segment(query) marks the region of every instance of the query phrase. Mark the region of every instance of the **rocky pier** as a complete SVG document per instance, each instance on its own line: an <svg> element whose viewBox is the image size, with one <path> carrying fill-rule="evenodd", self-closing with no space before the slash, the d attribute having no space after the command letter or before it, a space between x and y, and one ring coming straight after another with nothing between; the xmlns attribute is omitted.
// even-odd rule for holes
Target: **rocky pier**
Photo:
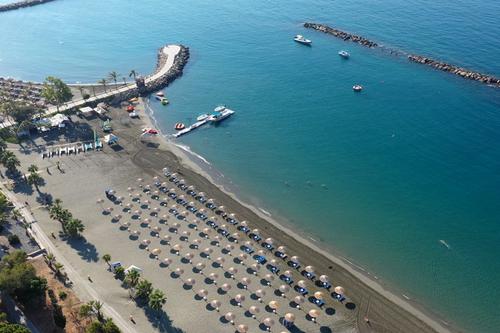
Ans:
<svg viewBox="0 0 500 333"><path fill-rule="evenodd" d="M344 40L345 41L351 41L367 47L373 48L378 46L378 44L363 37L346 32L336 29L330 27L326 25L314 23L304 23L304 27L316 30L328 34Z"/></svg>
<svg viewBox="0 0 500 333"><path fill-rule="evenodd" d="M345 41L351 41L366 47L373 48L379 48L388 51L393 55L403 55L407 56L408 60L412 62L429 66L435 69L454 74L463 78L466 79L472 80L492 86L496 87L500 87L500 78L497 78L491 75L485 74L447 63L419 55L409 54L402 51L385 48L373 41L367 39L363 37L336 29L323 24L313 23L304 23L304 27L316 30L344 40Z"/></svg>
<svg viewBox="0 0 500 333"><path fill-rule="evenodd" d="M26 0L24 1L15 2L1 5L0 6L0 12L2 12L19 9L21 8L34 6L50 2L55 0Z"/></svg>

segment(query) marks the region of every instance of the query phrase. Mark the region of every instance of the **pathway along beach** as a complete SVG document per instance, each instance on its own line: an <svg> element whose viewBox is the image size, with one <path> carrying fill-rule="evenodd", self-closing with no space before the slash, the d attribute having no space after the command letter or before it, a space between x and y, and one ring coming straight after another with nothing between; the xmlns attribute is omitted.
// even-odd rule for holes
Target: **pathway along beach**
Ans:
<svg viewBox="0 0 500 333"><path fill-rule="evenodd" d="M106 146L103 151L36 161L42 171L49 167L54 170L50 175L43 173L46 184L43 191L63 200L65 206L86 224L84 246L69 243L59 239L54 241L56 246L80 276L92 275L93 286L106 304L126 319L133 312L138 333L156 331L154 322L149 322L140 309L126 301L127 293L97 259L105 253L110 253L113 259L145 268L145 277L152 280L156 286L164 291L168 298L165 309L174 326L187 332L199 331L224 332L235 331L229 325L213 319L225 314L207 311L203 308L181 308L178 304L192 304L192 293L167 287L171 279L164 269L150 266L155 262L149 259L128 240L123 238L126 232L118 230L118 225L112 223L102 214L96 200L103 197L104 189L111 187L122 192L129 186L137 186L134 179L141 177L148 179L157 176L168 182L162 174L162 169L166 167L182 176L187 184L195 186L197 191L203 191L219 205L225 205L225 211L234 213L239 221L247 220L250 229L258 228L263 238L272 237L277 245L285 245L289 256L300 255L301 263L314 266L318 275L327 273L333 286L342 285L349 303L340 303L332 299L327 291L327 307L335 310L322 319L334 322L329 328L323 326L321 331L348 332L448 332L455 331L442 326L439 320L417 308L388 291L341 260L323 251L303 238L267 219L254 208L241 204L233 195L222 190L210 180L209 176L195 164L181 151L171 143L163 139L152 142L142 142L138 139L142 128L151 126L151 121L146 115L140 120L131 120L122 107L113 109L109 116L113 119L114 133L120 137L119 150ZM18 152L23 166L29 165L39 154L45 141L38 138L35 146L27 147ZM49 219L45 210L36 208L33 212L41 228L46 234L58 231L58 224ZM82 129L81 133L95 128L101 136L100 119L87 121L73 117L75 125ZM18 191L21 200L30 202L32 207L36 206L37 192ZM56 159L61 161L64 173L55 172ZM196 290L204 283L198 278ZM228 226L231 233L236 232L236 227ZM201 311L191 313L185 318L186 311ZM243 233L240 244L247 240ZM84 299L89 298L89 294L79 295ZM256 327L249 332L255 332L261 329ZM276 331L283 327L276 323ZM293 272L296 281L301 278ZM231 307L236 314L238 307ZM262 266L263 273L268 271ZM288 303L282 297L282 303Z"/></svg>

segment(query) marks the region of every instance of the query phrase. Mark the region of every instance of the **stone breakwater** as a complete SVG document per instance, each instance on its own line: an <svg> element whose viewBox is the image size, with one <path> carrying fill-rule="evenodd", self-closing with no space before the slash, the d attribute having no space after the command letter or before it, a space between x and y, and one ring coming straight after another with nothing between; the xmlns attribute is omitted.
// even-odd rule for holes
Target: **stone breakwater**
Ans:
<svg viewBox="0 0 500 333"><path fill-rule="evenodd" d="M342 39L346 41L350 40L351 41L370 48L380 48L390 52L393 55L406 55L409 61L429 66L435 69L454 74L466 79L473 80L482 83L497 87L500 87L500 78L497 78L491 75L481 73L443 62L431 59L427 57L405 53L401 51L385 48L378 44L363 37L332 28L326 25L314 23L304 23L304 27L316 30Z"/></svg>
<svg viewBox="0 0 500 333"><path fill-rule="evenodd" d="M342 39L345 41L351 41L370 48L379 46L378 44L363 37L349 33L336 29L330 27L322 24L310 23L304 23L304 28L309 28L329 34Z"/></svg>
<svg viewBox="0 0 500 333"><path fill-rule="evenodd" d="M0 12L8 11L26 7L29 7L50 2L55 0L24 0L26 1L22 1L1 5L0 6Z"/></svg>
<svg viewBox="0 0 500 333"><path fill-rule="evenodd" d="M500 88L500 79L490 75L484 74L449 64L418 55L408 55L408 59L413 62L426 65L442 71L448 72L462 77L466 79L474 80L483 83L493 85Z"/></svg>

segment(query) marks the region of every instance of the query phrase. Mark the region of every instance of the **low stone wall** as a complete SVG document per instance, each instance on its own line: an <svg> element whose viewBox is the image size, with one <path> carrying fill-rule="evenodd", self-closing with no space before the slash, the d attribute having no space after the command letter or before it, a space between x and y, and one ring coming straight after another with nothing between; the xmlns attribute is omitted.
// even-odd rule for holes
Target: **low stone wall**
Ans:
<svg viewBox="0 0 500 333"><path fill-rule="evenodd" d="M500 87L500 79L490 75L481 73L466 69L461 67L435 60L422 56L410 54L404 52L383 47L374 42L362 37L338 30L322 24L312 23L304 23L304 27L312 29L326 33L342 39L346 41L350 40L363 46L372 48L377 47L389 52L393 55L399 56L403 55L407 56L410 61L420 64L423 64L439 70L457 75L463 78L473 80L493 86Z"/></svg>
<svg viewBox="0 0 500 333"><path fill-rule="evenodd" d="M8 11L26 7L29 7L50 2L55 0L24 0L26 1L22 1L1 5L0 6L0 12Z"/></svg>
<svg viewBox="0 0 500 333"><path fill-rule="evenodd" d="M329 34L342 39L346 41L350 40L351 41L367 47L377 47L378 44L365 38L349 33L336 29L330 27L322 24L312 23L304 23L304 28L309 28Z"/></svg>

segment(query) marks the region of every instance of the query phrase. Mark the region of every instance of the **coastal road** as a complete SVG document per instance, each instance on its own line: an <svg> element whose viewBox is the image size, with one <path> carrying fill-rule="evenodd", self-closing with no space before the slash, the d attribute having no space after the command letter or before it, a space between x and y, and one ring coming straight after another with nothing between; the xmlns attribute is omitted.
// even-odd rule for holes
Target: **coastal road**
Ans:
<svg viewBox="0 0 500 333"><path fill-rule="evenodd" d="M77 295L85 298L89 300L95 300L100 301L103 305L103 312L105 316L112 318L114 322L120 329L123 333L135 333L137 332L130 322L126 320L117 312L100 298L98 292L94 289L92 284L86 277L82 277L73 267L69 261L61 254L51 241L49 237L45 234L36 221L28 207L18 200L14 193L7 189L3 183L0 183L0 189L11 203L15 206L29 225L30 225L32 234L39 246L45 249L56 257L57 261L64 265L64 269L67 274L69 279L73 282L73 288Z"/></svg>

